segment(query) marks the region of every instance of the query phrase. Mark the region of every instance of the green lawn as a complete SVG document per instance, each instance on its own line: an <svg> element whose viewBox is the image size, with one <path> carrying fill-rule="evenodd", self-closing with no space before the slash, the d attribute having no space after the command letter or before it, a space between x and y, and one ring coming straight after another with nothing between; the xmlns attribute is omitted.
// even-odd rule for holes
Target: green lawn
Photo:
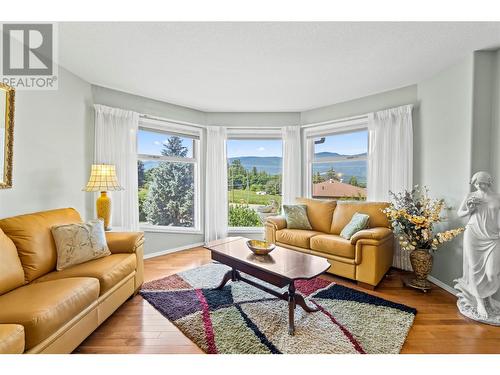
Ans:
<svg viewBox="0 0 500 375"><path fill-rule="evenodd" d="M235 190L228 191L228 197L229 203L257 204L260 205L268 205L274 199L279 205L281 202L281 195L257 195L256 192L247 190Z"/></svg>

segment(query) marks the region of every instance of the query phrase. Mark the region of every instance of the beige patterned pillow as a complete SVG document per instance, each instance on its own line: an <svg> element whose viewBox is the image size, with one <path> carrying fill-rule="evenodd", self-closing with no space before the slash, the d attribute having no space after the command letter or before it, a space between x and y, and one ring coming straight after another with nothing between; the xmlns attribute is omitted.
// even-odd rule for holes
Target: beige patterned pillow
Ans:
<svg viewBox="0 0 500 375"><path fill-rule="evenodd" d="M307 205L297 204L299 205L283 205L283 209L288 229L312 230L310 222L307 215Z"/></svg>
<svg viewBox="0 0 500 375"><path fill-rule="evenodd" d="M51 229L55 241L57 252L57 270L60 271L74 265L80 264L93 259L97 259L111 254L107 245L104 229L104 222L101 220L92 220L87 223L70 224L54 226Z"/></svg>

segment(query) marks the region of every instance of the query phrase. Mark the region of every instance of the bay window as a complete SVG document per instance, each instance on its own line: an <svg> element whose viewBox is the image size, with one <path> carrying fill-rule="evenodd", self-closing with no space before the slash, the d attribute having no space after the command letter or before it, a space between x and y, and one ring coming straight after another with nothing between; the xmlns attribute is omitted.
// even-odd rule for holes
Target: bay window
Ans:
<svg viewBox="0 0 500 375"><path fill-rule="evenodd" d="M228 192L228 226L234 231L262 227L267 216L279 214L281 206L282 158L282 142L280 133L274 136L269 134L269 138L256 138L254 131L254 138L250 135L235 135L230 133L227 142Z"/></svg>
<svg viewBox="0 0 500 375"><path fill-rule="evenodd" d="M141 120L137 138L138 170L139 220L142 228L146 229L173 231L198 231L200 226L199 211L199 150L200 135L197 129L190 129L161 121L147 120Z"/></svg>
<svg viewBox="0 0 500 375"><path fill-rule="evenodd" d="M339 125L305 129L306 157L306 176L305 189L309 197L325 199L339 199L366 200L367 192L368 144L369 134L365 121L356 121L356 123L345 126Z"/></svg>

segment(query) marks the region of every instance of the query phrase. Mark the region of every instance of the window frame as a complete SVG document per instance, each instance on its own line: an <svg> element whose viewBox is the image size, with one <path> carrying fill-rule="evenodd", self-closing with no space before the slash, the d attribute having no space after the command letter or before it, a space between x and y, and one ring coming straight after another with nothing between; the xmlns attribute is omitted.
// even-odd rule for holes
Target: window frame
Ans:
<svg viewBox="0 0 500 375"><path fill-rule="evenodd" d="M307 127L303 127L303 140L302 138L304 152L303 163L303 190L306 197L312 198L312 190L313 185L312 180L313 174L312 172L314 163L348 162L358 160L367 160L367 192L370 187L369 174L368 172L370 156L370 134L368 126L368 117L364 117L346 120L342 120L327 124ZM333 157L316 159L314 153L315 149L314 144L314 140L318 138L356 132L363 130L368 131L367 156L353 156Z"/></svg>
<svg viewBox="0 0 500 375"><path fill-rule="evenodd" d="M244 128L227 128L226 145L227 150L227 142L231 140L280 140L282 143L282 159L283 157L283 137L281 128L258 128L258 130L253 128L244 127ZM228 234L264 234L264 226L260 227L230 227L228 221L227 226ZM226 164L229 158L226 154ZM281 170L283 176L283 164ZM229 199L227 209L229 210ZM228 191L226 186L226 188L226 194ZM229 175L228 177L228 183L229 181Z"/></svg>
<svg viewBox="0 0 500 375"><path fill-rule="evenodd" d="M193 139L192 156L184 158L159 155L139 154L137 151L137 161L149 161L181 163L193 164L194 192L194 222L192 227L169 226L140 223L139 227L141 231L150 232L179 233L202 234L201 197L200 179L201 173L201 164L200 155L202 154L203 138L203 132L201 128L197 128L193 126L181 125L165 121L142 117L139 121L139 130L143 130L163 134L167 136L177 136L185 138L189 138ZM137 149L138 151L139 133L137 139Z"/></svg>

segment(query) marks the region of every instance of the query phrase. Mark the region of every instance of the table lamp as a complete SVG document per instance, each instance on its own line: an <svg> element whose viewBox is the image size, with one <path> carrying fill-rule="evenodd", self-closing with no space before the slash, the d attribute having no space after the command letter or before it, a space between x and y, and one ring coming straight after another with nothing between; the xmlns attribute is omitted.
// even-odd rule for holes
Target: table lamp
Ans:
<svg viewBox="0 0 500 375"><path fill-rule="evenodd" d="M107 195L107 191L115 191L124 190L117 181L115 165L105 164L93 164L91 168L91 174L88 182L86 186L83 190L89 192L95 192L100 191L101 193L96 202L97 217L103 220L105 229L107 231L111 230L110 224L111 210L111 200Z"/></svg>

